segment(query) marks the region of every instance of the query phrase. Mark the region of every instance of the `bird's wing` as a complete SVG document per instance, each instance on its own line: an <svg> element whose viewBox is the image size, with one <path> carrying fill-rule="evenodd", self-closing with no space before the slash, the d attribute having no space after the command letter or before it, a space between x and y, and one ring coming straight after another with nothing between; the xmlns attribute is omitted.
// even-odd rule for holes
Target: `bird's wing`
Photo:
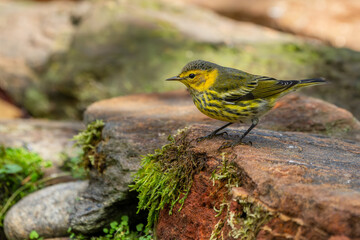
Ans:
<svg viewBox="0 0 360 240"><path fill-rule="evenodd" d="M258 84L258 80L255 75L248 74L244 72L241 72L237 73L231 73L224 82L224 86L218 86L219 92L218 94L226 101L231 102L233 102L248 98L252 91L256 88Z"/></svg>
<svg viewBox="0 0 360 240"><path fill-rule="evenodd" d="M236 88L228 91L225 96L223 100L230 102L234 102L254 99L259 98L265 98L280 94L280 93L284 92L293 86L300 82L295 80L294 81L288 80L290 81L284 81L273 78L262 76L251 75L246 81L243 81L243 84L238 84Z"/></svg>
<svg viewBox="0 0 360 240"><path fill-rule="evenodd" d="M256 88L251 92L255 99L256 98L266 98L274 96L283 93L288 92L288 90L295 85L299 83L299 81L295 80L279 80L272 78L268 78L264 77L260 79L258 79L258 84Z"/></svg>

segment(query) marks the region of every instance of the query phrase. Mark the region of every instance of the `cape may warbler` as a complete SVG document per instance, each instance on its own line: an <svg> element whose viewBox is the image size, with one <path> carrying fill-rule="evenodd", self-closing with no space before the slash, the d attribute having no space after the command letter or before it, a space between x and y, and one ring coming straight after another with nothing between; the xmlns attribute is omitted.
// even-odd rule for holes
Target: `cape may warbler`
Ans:
<svg viewBox="0 0 360 240"><path fill-rule="evenodd" d="M179 81L186 85L192 97L194 103L199 110L206 115L212 118L228 122L230 122L202 138L210 138L216 136L219 131L234 123L242 122L243 123L251 123L249 129L238 139L231 144L227 143L227 146L234 146L240 143L245 136L258 124L260 117L270 110L278 99L286 94L300 88L327 82L323 79L319 78L300 80L278 80L274 78L250 74L237 69L225 67L209 62L201 60L196 60L189 63L184 67L179 75L166 80L169 81Z"/></svg>

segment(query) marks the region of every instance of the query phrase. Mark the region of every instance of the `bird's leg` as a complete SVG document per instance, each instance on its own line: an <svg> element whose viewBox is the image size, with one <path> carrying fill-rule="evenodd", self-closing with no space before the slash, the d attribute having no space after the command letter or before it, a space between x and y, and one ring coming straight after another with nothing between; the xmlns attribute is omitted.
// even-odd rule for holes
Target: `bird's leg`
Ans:
<svg viewBox="0 0 360 240"><path fill-rule="evenodd" d="M209 134L205 136L197 138L198 143L199 142L206 139L210 139L218 135L222 135L223 133L217 134L218 132L232 124L234 123L231 122L229 123L228 123L212 132ZM228 133L224 132L225 133L227 134Z"/></svg>
<svg viewBox="0 0 360 240"><path fill-rule="evenodd" d="M254 118L253 120L252 118L252 123L250 127L244 132L240 138L232 142L226 142L220 146L219 150L230 147L233 147L237 145L242 143L242 141L249 132L259 123L259 119L258 118ZM250 144L252 144L251 141Z"/></svg>
<svg viewBox="0 0 360 240"><path fill-rule="evenodd" d="M259 119L258 118L254 118L253 120L252 118L252 123L248 130L243 133L243 134L236 142L240 143L245 136L255 127L256 127L259 122Z"/></svg>

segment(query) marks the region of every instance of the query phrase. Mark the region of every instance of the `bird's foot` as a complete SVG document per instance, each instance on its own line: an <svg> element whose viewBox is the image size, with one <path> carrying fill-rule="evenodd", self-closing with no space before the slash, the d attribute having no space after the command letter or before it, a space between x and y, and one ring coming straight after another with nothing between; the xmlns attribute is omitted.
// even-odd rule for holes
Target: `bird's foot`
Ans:
<svg viewBox="0 0 360 240"><path fill-rule="evenodd" d="M234 141L230 142L231 141L224 142L218 149L219 151L224 149L232 147L230 148L232 148L238 145L248 145L252 146L252 142L251 141L247 142L243 142L241 137L240 139L238 139Z"/></svg>
<svg viewBox="0 0 360 240"><path fill-rule="evenodd" d="M205 136L197 138L196 141L199 142L200 142L206 139L211 139L217 136L221 136L225 135L228 136L228 134L225 130L224 132L218 133L211 133Z"/></svg>

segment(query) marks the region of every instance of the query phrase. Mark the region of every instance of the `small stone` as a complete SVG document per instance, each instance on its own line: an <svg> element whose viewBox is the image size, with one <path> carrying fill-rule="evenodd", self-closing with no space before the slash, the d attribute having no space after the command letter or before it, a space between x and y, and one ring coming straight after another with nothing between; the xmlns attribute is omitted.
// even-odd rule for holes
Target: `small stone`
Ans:
<svg viewBox="0 0 360 240"><path fill-rule="evenodd" d="M25 197L12 207L5 216L4 225L4 230L8 239L15 240L20 240L27 239L31 231L35 230L40 236L46 238L67 236L67 231L69 227L69 216L72 211L79 193L85 189L88 184L88 181L79 181L77 182L72 182L59 184L48 187L33 193Z"/></svg>

